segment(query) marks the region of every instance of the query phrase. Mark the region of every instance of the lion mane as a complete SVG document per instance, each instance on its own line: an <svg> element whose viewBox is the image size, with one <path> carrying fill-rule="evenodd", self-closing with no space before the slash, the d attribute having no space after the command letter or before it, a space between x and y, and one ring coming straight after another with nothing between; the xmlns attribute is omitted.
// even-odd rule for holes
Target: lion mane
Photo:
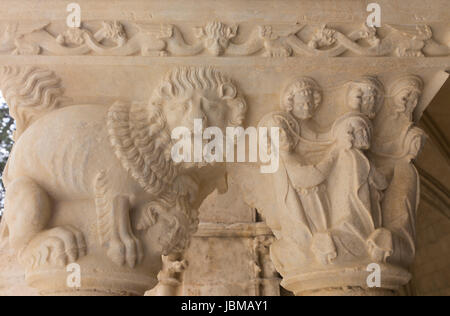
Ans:
<svg viewBox="0 0 450 316"><path fill-rule="evenodd" d="M209 67L180 67L169 73L155 90L149 104L133 103L131 106L123 103L116 103L109 109L107 123L110 140L116 155L122 165L147 193L151 194L155 198L148 203L148 207L138 215L137 226L138 231L150 228L155 222L158 215L166 217L171 213L176 224L172 226L175 231L171 234L181 240L177 243L172 240L165 242L173 249L182 248L186 245L189 234L179 232L178 217L182 214L188 218L190 222L189 233L195 232L198 222L197 212L189 206L197 199L198 184L193 177L180 173L180 166L174 164L171 158L171 147L172 141L162 109L165 103L172 99L186 94L188 90L216 91L219 98L224 100L229 109L228 123L234 126L241 125L245 116L246 108L245 101L238 95L236 87L229 79L213 68ZM229 97L230 93L225 97L222 89L231 89L236 92L234 97Z"/></svg>

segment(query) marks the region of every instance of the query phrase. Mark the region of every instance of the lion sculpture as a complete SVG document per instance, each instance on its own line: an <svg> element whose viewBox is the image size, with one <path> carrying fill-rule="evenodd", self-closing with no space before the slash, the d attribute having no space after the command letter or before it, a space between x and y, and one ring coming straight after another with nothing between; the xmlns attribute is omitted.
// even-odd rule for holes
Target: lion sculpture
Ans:
<svg viewBox="0 0 450 316"><path fill-rule="evenodd" d="M174 163L171 158L171 130L178 126L193 128L194 119L203 119L204 127L213 126L241 126L247 107L232 81L215 69L206 67L180 67L170 72L156 89L149 103L102 105L85 105L61 106L62 92L60 81L51 71L33 68L8 68L3 71L1 87L13 115L17 122L16 141L3 177L7 189L2 234L19 253L21 258L30 269L46 264L69 264L84 256L94 242L85 237L85 232L90 230L88 219L94 219L97 242L116 264L134 269L146 255L146 247L160 247L160 254L182 251L198 223L196 211L203 199L215 188L214 184L224 175L223 168L213 165ZM60 218L67 218L67 225L54 225L66 222ZM202 183L209 183L205 189Z"/></svg>

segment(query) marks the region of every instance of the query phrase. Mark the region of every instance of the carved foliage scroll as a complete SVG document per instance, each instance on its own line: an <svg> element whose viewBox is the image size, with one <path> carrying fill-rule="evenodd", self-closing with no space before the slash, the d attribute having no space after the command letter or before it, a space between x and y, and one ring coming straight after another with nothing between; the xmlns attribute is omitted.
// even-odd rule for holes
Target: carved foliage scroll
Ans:
<svg viewBox="0 0 450 316"><path fill-rule="evenodd" d="M210 22L193 30L169 24L135 24L130 22L106 21L96 30L86 27L70 28L59 34L54 34L49 31L50 23L38 23L24 26L11 24L4 26L3 33L0 37L0 53L23 55L36 55L41 54L61 56L93 55L110 56L129 56L133 55L152 56L195 56L201 54L216 56L249 56L258 55L266 57L311 56L337 57L343 55L371 57L386 56L409 57L442 56L450 56L450 49L448 45L435 40L431 27L426 25L401 26L395 25L385 25L382 32L387 34L380 37L378 29L364 25L349 33L340 32L338 27L292 24L294 25L256 25L246 39L236 39L239 35L239 26L235 24L231 25L217 21ZM186 41L186 34L194 32L194 40Z"/></svg>

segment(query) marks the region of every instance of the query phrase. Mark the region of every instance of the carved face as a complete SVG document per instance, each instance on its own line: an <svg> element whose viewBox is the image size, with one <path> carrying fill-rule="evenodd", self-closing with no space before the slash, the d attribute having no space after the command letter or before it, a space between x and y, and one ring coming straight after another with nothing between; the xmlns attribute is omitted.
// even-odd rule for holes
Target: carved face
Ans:
<svg viewBox="0 0 450 316"><path fill-rule="evenodd" d="M354 148L362 150L368 150L370 147L371 142L370 137L370 132L367 126L358 120L354 125L353 128L353 144Z"/></svg>
<svg viewBox="0 0 450 316"><path fill-rule="evenodd" d="M365 115L371 119L375 118L377 113L378 101L378 93L376 88L368 84L353 84L350 89L348 93L347 99L347 103L350 108L361 113Z"/></svg>
<svg viewBox="0 0 450 316"><path fill-rule="evenodd" d="M361 117L357 116L352 116L338 120L333 128L333 134L337 141L339 148L351 149L368 150L371 144L371 130L370 123L365 120Z"/></svg>
<svg viewBox="0 0 450 316"><path fill-rule="evenodd" d="M220 56L224 54L229 45L231 39L237 35L237 26L230 27L223 24L219 22L211 22L206 27L197 29L197 37L203 40L205 47L212 55L216 56Z"/></svg>
<svg viewBox="0 0 450 316"><path fill-rule="evenodd" d="M211 126L216 126L221 128L225 127L227 107L223 104L222 100L218 98L217 93L212 93L208 91L200 91L190 90L192 91L187 91L185 95L172 99L162 106L168 124L168 128L171 130L181 126L189 128L193 133L194 129L194 119L201 119L203 123L203 128Z"/></svg>
<svg viewBox="0 0 450 316"><path fill-rule="evenodd" d="M419 102L421 96L420 92L413 88L407 88L409 89L404 89L398 93L395 97L395 112L404 114L411 122L413 119L413 114Z"/></svg>
<svg viewBox="0 0 450 316"><path fill-rule="evenodd" d="M317 106L316 101L314 95L314 91L310 89L307 89L300 91L293 96L292 103L292 113L297 119L304 120L312 118L314 116Z"/></svg>
<svg viewBox="0 0 450 316"><path fill-rule="evenodd" d="M205 146L208 141L202 137L205 129L209 127L220 130L225 136L227 127L241 126L243 122L247 108L244 100L238 94L236 86L227 78L215 69L208 67L197 68L193 67L180 67L169 73L165 79L156 90L150 104L157 107L162 116L165 123L165 132L171 136L173 131L182 135L190 134L191 138L183 136L182 142L186 148L190 147L194 152L197 147L194 136L200 136ZM185 144L186 141L191 141L191 144ZM187 163L183 167L188 167Z"/></svg>
<svg viewBox="0 0 450 316"><path fill-rule="evenodd" d="M173 252L178 252L184 250L187 245L191 232L189 230L192 226L190 220L186 217L184 213L172 208L166 208L157 202L154 201L149 204L137 210L137 217L135 220L136 229L141 233L147 245L153 245L153 249L158 249L163 255L167 255Z"/></svg>
<svg viewBox="0 0 450 316"><path fill-rule="evenodd" d="M318 107L319 107L322 100L322 95L319 87L315 81L310 78L305 77L297 79L293 84L288 86L282 98L282 108L287 112L291 113L297 120L306 120L312 118L315 114Z"/></svg>

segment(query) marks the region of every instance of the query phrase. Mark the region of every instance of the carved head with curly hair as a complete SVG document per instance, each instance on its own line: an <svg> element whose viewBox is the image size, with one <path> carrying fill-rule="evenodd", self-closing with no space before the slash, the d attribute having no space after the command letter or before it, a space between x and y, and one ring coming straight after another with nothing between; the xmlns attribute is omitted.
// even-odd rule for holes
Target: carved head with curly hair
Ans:
<svg viewBox="0 0 450 316"><path fill-rule="evenodd" d="M281 108L285 111L293 115L300 120L304 120L312 118L322 101L322 96L320 87L313 79L306 77L299 78L287 87L281 101Z"/></svg>
<svg viewBox="0 0 450 316"><path fill-rule="evenodd" d="M413 118L414 112L418 105L423 92L423 87L424 85L422 80L420 77L413 75L407 75L398 79L393 85L390 91L390 95L393 100L392 105L393 109L397 115L404 115L408 120L412 122Z"/></svg>
<svg viewBox="0 0 450 316"><path fill-rule="evenodd" d="M374 119L380 110L383 104L384 98L384 89L383 85L376 77L372 76L364 76L360 78L352 81L348 83L348 89L346 99L346 105L352 110L363 114L370 119Z"/></svg>

